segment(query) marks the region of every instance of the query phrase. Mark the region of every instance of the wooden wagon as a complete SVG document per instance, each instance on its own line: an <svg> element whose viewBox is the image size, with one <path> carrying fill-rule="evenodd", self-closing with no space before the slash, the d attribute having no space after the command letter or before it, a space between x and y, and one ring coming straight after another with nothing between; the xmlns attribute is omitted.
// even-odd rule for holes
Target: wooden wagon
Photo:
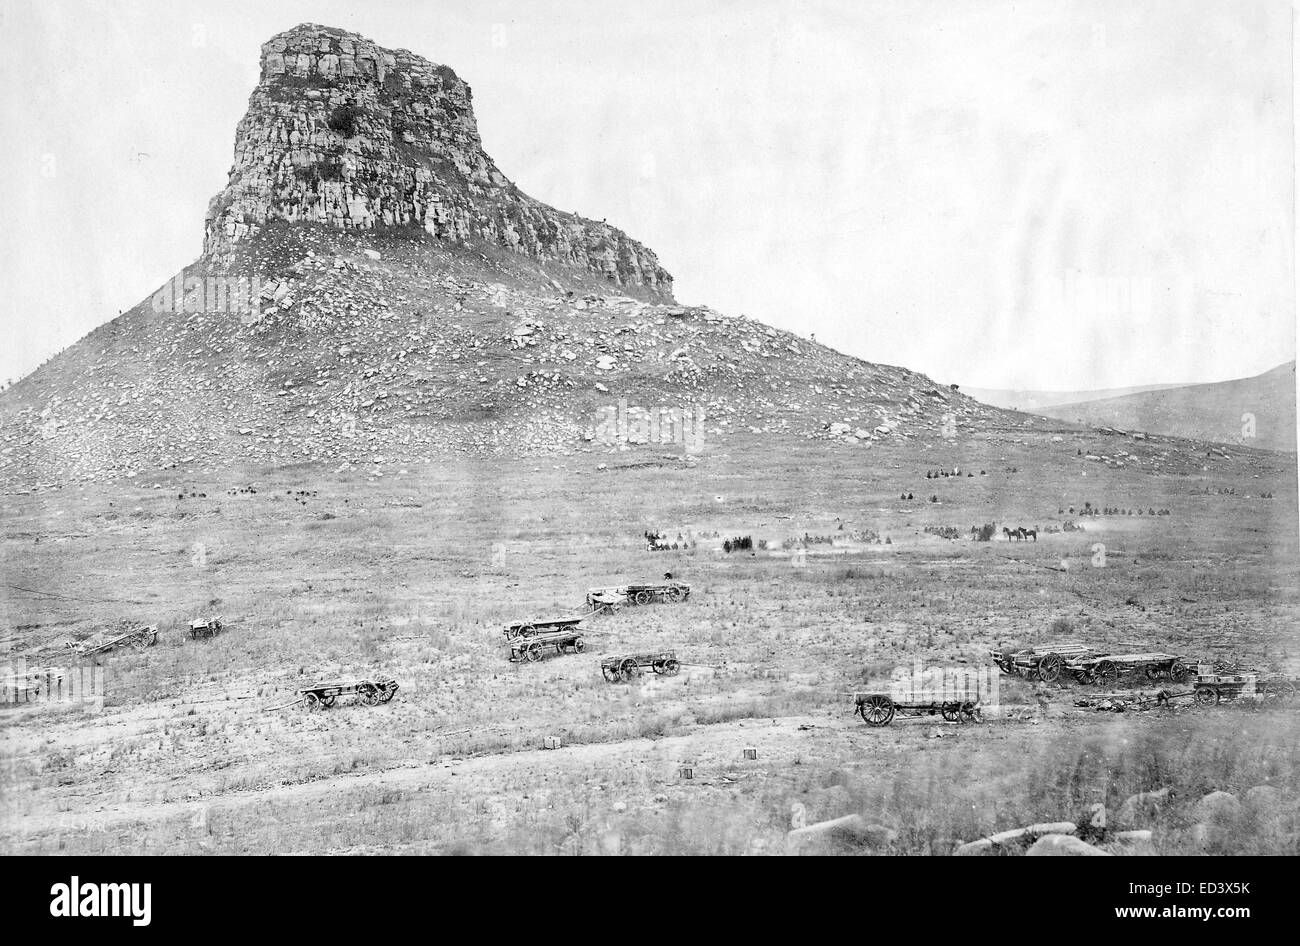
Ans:
<svg viewBox="0 0 1300 946"><path fill-rule="evenodd" d="M399 684L390 678L379 678L374 680L364 679L318 683L298 690L298 695L308 710L332 707L340 696L355 696L358 702L364 705L371 706L389 702L397 691Z"/></svg>
<svg viewBox="0 0 1300 946"><path fill-rule="evenodd" d="M133 628L123 633L119 633L110 637L80 642L68 641L65 646L81 657L92 656L107 652L120 646L130 646L138 650L144 650L157 642L158 628L155 624Z"/></svg>
<svg viewBox="0 0 1300 946"><path fill-rule="evenodd" d="M1184 681L1191 673L1181 656L1164 653L1138 653L1132 654L1093 655L1073 659L1067 662L1066 667L1080 683L1113 684L1122 676L1140 672L1149 680L1167 679L1176 683Z"/></svg>
<svg viewBox="0 0 1300 946"><path fill-rule="evenodd" d="M504 633L508 641L512 642L521 638L528 638L552 632L565 631L573 631L581 622L583 617L563 617L547 619L532 619L514 622L505 626Z"/></svg>
<svg viewBox="0 0 1300 946"><path fill-rule="evenodd" d="M968 700L895 701L890 695L882 693L855 694L855 714L861 716L864 722L873 727L887 726L897 715L919 717L940 715L944 719L951 722L978 721L980 717L979 702Z"/></svg>
<svg viewBox="0 0 1300 946"><path fill-rule="evenodd" d="M1216 705L1222 702L1249 701L1274 704L1288 703L1294 699L1298 690L1297 682L1280 674L1267 673L1254 668L1202 664L1198 666L1194 682L1193 696L1197 705Z"/></svg>
<svg viewBox="0 0 1300 946"><path fill-rule="evenodd" d="M223 624L220 616L210 619L199 618L188 623L188 633L192 640L213 638L223 631Z"/></svg>
<svg viewBox="0 0 1300 946"><path fill-rule="evenodd" d="M686 600L690 593L690 586L685 582L673 580L669 580L661 582L634 584L629 584L625 590L627 600L631 603L637 605L645 605L655 602L668 602L677 603Z"/></svg>
<svg viewBox="0 0 1300 946"><path fill-rule="evenodd" d="M602 659L601 664L602 675L608 682L617 682L621 680L631 681L641 673L644 668L650 668L654 674L670 676L679 673L681 665L673 650L665 652L633 654L612 656Z"/></svg>
<svg viewBox="0 0 1300 946"><path fill-rule="evenodd" d="M568 627L511 638L510 660L516 662L533 662L541 660L547 650L554 647L556 654L581 653L585 648L582 632L576 627L576 623Z"/></svg>
<svg viewBox="0 0 1300 946"><path fill-rule="evenodd" d="M993 651L991 655L995 663L1004 673L1045 682L1053 682L1058 679L1069 661L1086 658L1096 653L1094 648L1080 642L1064 642L1016 651Z"/></svg>

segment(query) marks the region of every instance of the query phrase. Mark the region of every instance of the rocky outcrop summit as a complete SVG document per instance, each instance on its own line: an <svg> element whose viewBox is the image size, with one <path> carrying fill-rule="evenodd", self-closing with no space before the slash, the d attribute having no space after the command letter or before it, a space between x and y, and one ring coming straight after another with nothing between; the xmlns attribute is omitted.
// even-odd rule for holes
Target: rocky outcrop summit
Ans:
<svg viewBox="0 0 1300 946"><path fill-rule="evenodd" d="M417 227L444 242L486 241L535 259L553 261L594 271L622 290L640 290L671 300L672 280L651 250L611 226L559 211L521 192L496 166L483 149L473 110L471 88L449 67L435 64L406 50L388 50L354 33L305 23L274 37L262 46L261 77L237 130L234 162L226 188L211 201L206 220L205 254L218 263L232 261L234 245L272 220L317 223L344 229L368 230L381 227Z"/></svg>

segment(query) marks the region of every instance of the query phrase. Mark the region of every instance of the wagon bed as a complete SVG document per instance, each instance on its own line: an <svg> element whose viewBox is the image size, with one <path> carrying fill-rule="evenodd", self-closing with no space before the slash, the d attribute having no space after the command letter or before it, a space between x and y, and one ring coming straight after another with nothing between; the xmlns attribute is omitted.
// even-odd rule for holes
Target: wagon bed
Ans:
<svg viewBox="0 0 1300 946"><path fill-rule="evenodd" d="M630 681L640 674L643 668L649 667L654 674L671 676L679 673L681 665L674 651L617 655L604 658L601 662L602 675L608 682Z"/></svg>
<svg viewBox="0 0 1300 946"><path fill-rule="evenodd" d="M504 631L507 640L512 641L521 638L533 637L551 632L572 630L580 624L583 618L566 616L562 617L543 619L530 619L514 622L505 626Z"/></svg>

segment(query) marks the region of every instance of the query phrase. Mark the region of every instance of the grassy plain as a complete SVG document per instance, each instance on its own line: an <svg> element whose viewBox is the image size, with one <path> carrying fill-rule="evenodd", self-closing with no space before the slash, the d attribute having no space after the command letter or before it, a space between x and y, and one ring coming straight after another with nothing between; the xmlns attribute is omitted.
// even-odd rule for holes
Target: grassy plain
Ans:
<svg viewBox="0 0 1300 946"><path fill-rule="evenodd" d="M893 845L845 841L844 852L947 853L963 841L1035 821L1074 819L1096 801L1114 810L1132 793L1174 785L1178 800L1153 821L1152 851L1300 853L1300 727L1295 709L1178 707L1113 715L1073 705L1088 688L1001 680L1001 701L1027 712L973 726L904 719L873 730L851 715L850 692L881 685L898 665L985 667L990 647L1067 639L1208 657L1236 655L1296 672L1299 563L1295 455L1237 450L1231 460L1197 457L1193 474L1161 475L1084 460L1099 435L1071 434L1060 442L993 433L938 446L903 442L869 449L799 440L713 443L698 460L644 447L510 462L247 469L222 482L179 482L161 473L122 487L71 488L3 497L3 643L12 661L77 668L61 645L125 620L160 624L158 646L104 657L103 710L40 702L0 707L0 842L7 853L343 853L782 853L790 825L855 813L898 832ZM578 607L588 587L658 577L666 571L693 584L690 600L588 619L587 652L521 665L507 662L501 624ZM1284 792L1276 812L1247 818L1230 836L1196 846L1191 808L1203 793L1265 784ZM389 705L275 709L309 681L371 674L393 675L402 688ZM609 685L598 672L602 654L674 648L687 666L680 676ZM218 612L232 626L216 640L193 642L183 631L188 619ZM641 536L647 528L692 540L690 549L649 553ZM1079 516L1082 505L1169 510L1169 515ZM724 554L721 539L738 534L766 540L769 550ZM1004 542L1002 525L1039 527L1038 542ZM832 538L793 557L782 543L805 534ZM994 521L998 540L973 542L969 529ZM956 541L926 533L925 527L955 526ZM926 471L957 467L962 475L928 481Z"/></svg>

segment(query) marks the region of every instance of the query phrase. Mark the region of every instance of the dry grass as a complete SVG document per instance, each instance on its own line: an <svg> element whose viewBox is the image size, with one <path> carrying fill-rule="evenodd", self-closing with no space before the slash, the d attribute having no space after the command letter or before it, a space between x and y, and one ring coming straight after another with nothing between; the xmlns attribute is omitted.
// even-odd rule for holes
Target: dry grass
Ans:
<svg viewBox="0 0 1300 946"><path fill-rule="evenodd" d="M1296 504L1193 493L1223 483L1294 495L1294 465L1164 479L1123 470L1090 468L1089 493L1173 509L1171 516L1042 537L1038 543L947 541L923 533L929 523L1051 522L1078 474L1073 452L991 438L971 444L963 466L1039 471L945 483L942 509L896 499L940 459L882 447L847 462L839 449L791 445L707 458L698 472L669 463L618 469L619 457L578 456L510 472L473 466L421 467L404 476L257 474L258 494L225 495L232 483L198 484L209 499L177 501L178 488L68 491L7 498L2 518L7 582L60 595L11 593L0 600L19 647L35 662L67 661L56 646L123 617L162 624L159 646L107 658L108 702L101 715L54 707L0 711L7 809L0 836L10 851L264 851L379 850L455 853L756 853L780 851L796 800L816 819L856 811L899 830L901 851L937 853L985 832L1055 817L1168 781L1188 804L1204 789L1296 784L1292 717L1223 710L1121 718L1071 709L1071 689L1008 689L1006 702L1053 708L1041 725L996 723L932 741L925 722L872 731L849 719L845 695L921 658L932 665L985 666L989 648L1071 638L1212 656L1234 652L1286 661L1295 653ZM588 587L668 572L693 583L691 602L591 619L587 653L520 667L505 661L501 623L576 607ZM812 550L801 568L783 554L721 555L705 537L690 552L646 553L642 530L763 537L832 533L876 530L892 544ZM312 679L385 673L403 686L387 707L265 712ZM610 686L595 666L601 654L674 648L691 665L679 678ZM1294 821L1244 826L1233 851L1295 852ZM198 613L222 613L232 628L214 641L191 642L180 629ZM1185 811L1170 811L1160 849L1187 844ZM739 766L739 746L761 741L760 765ZM1107 567L1090 567L1095 542L1108 545ZM675 774L688 761L704 773L690 784ZM318 490L304 507L285 491ZM547 734L570 748L540 753ZM106 821L95 809L124 809Z"/></svg>

